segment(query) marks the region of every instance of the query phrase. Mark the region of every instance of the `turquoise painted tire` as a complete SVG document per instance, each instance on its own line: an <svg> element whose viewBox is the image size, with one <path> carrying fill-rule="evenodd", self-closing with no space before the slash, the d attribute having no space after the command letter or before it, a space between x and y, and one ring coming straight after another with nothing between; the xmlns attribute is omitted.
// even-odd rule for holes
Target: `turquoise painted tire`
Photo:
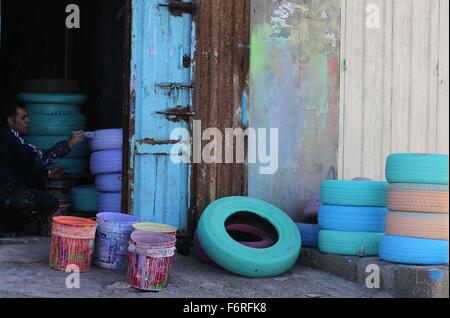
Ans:
<svg viewBox="0 0 450 318"><path fill-rule="evenodd" d="M67 159L63 159L61 160L57 163L49 167L49 169L62 168L64 169L64 173L70 175L83 175L88 174L89 169L89 165L88 158L69 158Z"/></svg>
<svg viewBox="0 0 450 318"><path fill-rule="evenodd" d="M78 94L57 94L35 93L20 93L16 96L19 101L27 104L30 103L34 104L37 103L65 104L81 104L85 103L88 99L86 95Z"/></svg>
<svg viewBox="0 0 450 318"><path fill-rule="evenodd" d="M48 149L54 146L59 142L69 139L69 136L29 136L25 138L28 143L41 149ZM87 141L85 141L73 149L71 152L66 158L87 158L90 154Z"/></svg>
<svg viewBox="0 0 450 318"><path fill-rule="evenodd" d="M385 261L393 263L420 265L447 265L449 262L449 241L412 238L386 235L381 239L380 246L380 258Z"/></svg>
<svg viewBox="0 0 450 318"><path fill-rule="evenodd" d="M83 186L76 187L71 190L72 204L72 210L79 212L98 212L99 193L94 185L89 185Z"/></svg>
<svg viewBox="0 0 450 318"><path fill-rule="evenodd" d="M385 221L389 211L385 208L377 207L346 207L340 206L322 205L319 211L319 223L322 230L353 232L384 232L385 226Z"/></svg>
<svg viewBox="0 0 450 318"><path fill-rule="evenodd" d="M280 275L290 270L297 260L301 249L301 238L298 228L288 215L279 209L261 200L244 197L228 197L214 202L205 210L199 222L198 229L199 242L207 255L216 263L233 273L248 277L272 277ZM230 216L243 211L252 213L266 220L274 226L280 238L274 246L264 249L257 249L244 246L232 239L225 229L225 222Z"/></svg>
<svg viewBox="0 0 450 318"><path fill-rule="evenodd" d="M27 136L69 136L74 131L85 130L87 125L86 115L30 115L30 127Z"/></svg>
<svg viewBox="0 0 450 318"><path fill-rule="evenodd" d="M388 157L386 167L386 177L389 183L408 183L431 184L449 185L449 155L417 154L394 154Z"/></svg>
<svg viewBox="0 0 450 318"><path fill-rule="evenodd" d="M78 115L82 113L81 105L73 104L27 104L27 110L29 114L36 115Z"/></svg>
<svg viewBox="0 0 450 318"><path fill-rule="evenodd" d="M371 256L378 256L379 252L379 245L381 238L386 234L382 233L347 232L321 230L319 234L319 249L322 253L335 255L356 256L362 257Z"/></svg>
<svg viewBox="0 0 450 318"><path fill-rule="evenodd" d="M321 185L321 200L323 204L328 205L343 206L366 207L386 207L385 199L388 183L384 182L356 181L348 181L326 180Z"/></svg>

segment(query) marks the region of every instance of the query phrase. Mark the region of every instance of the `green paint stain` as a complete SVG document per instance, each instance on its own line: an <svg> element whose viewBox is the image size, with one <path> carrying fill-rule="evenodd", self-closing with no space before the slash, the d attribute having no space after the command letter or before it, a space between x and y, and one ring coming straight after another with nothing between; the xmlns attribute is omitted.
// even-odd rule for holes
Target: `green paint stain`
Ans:
<svg viewBox="0 0 450 318"><path fill-rule="evenodd" d="M261 71L265 67L266 59L266 54L267 54L265 42L269 35L267 32L267 28L263 27L258 28L252 33L251 42L251 73L255 73Z"/></svg>

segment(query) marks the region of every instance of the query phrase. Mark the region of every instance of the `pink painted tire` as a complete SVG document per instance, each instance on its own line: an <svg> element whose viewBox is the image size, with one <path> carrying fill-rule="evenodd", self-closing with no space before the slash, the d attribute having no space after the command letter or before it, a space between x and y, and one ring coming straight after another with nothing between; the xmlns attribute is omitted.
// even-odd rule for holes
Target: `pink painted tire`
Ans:
<svg viewBox="0 0 450 318"><path fill-rule="evenodd" d="M241 244L251 248L262 249L270 247L274 245L274 240L265 232L259 228L252 225L242 224L231 224L226 227L227 231L232 232L239 232L256 236L260 238L260 240L256 242L244 242L240 241ZM201 246L198 236L196 231L194 239L194 255L197 259L206 264L217 267L218 265L210 259Z"/></svg>

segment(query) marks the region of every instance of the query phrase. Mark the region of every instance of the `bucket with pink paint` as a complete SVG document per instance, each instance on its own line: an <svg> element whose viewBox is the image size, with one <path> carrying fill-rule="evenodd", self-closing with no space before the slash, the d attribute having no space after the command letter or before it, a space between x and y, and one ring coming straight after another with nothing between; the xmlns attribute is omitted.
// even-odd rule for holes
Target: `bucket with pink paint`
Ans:
<svg viewBox="0 0 450 318"><path fill-rule="evenodd" d="M172 235L170 236L176 237L177 232L177 228L173 226L164 224L153 223L147 222L143 222L145 223L138 223L133 225L134 232L135 231L141 231L145 232L158 233Z"/></svg>
<svg viewBox="0 0 450 318"><path fill-rule="evenodd" d="M127 279L129 284L134 288L145 291L152 291L156 292L166 289L169 285L172 262L175 254L176 237L166 234L139 231L135 231L131 236L128 252L128 266Z"/></svg>

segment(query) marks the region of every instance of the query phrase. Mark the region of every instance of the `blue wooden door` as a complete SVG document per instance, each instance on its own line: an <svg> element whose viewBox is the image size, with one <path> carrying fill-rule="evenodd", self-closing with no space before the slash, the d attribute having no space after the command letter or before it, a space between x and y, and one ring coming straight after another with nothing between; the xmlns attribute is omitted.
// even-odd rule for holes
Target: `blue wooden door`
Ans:
<svg viewBox="0 0 450 318"><path fill-rule="evenodd" d="M174 129L182 128L189 129L192 114L191 101L192 76L191 63L194 51L192 46L194 42L193 21L190 11L190 3L165 0L132 0L131 101L131 121L136 126L132 128L130 165L132 184L131 200L133 213L142 221L147 221L175 225L181 232L187 232L189 203L189 187L190 165L174 163L174 156L181 156L181 153L173 153L173 147L180 137L170 138Z"/></svg>

